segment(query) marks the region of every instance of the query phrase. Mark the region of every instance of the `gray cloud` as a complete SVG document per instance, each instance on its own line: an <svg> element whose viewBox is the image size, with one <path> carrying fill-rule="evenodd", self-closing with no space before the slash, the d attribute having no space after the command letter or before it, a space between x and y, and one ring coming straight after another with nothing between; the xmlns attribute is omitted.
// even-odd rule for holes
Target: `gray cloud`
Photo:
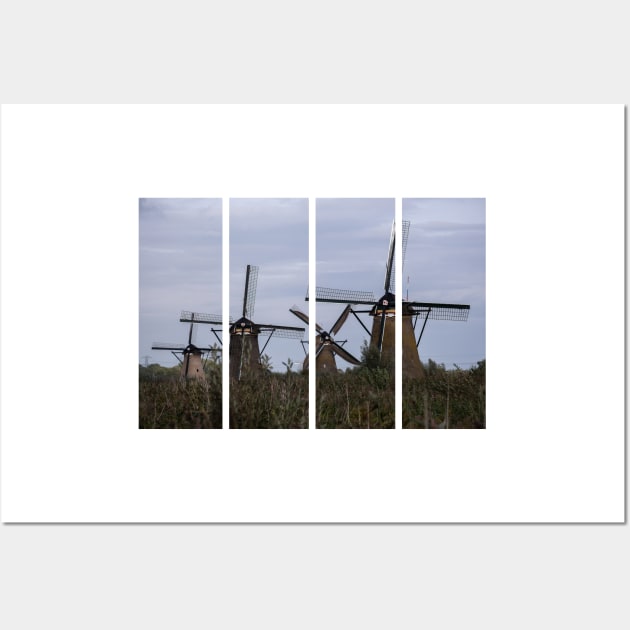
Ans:
<svg viewBox="0 0 630 630"><path fill-rule="evenodd" d="M236 318L241 316L246 268L248 264L259 267L254 316L253 320L259 323L292 326L304 326L288 310L297 301L303 300L308 282L308 199L230 199L230 314ZM282 363L290 357L295 363L303 360L304 353L300 341L272 338L265 351L271 358L274 369L282 369ZM307 340L307 331L303 337Z"/></svg>
<svg viewBox="0 0 630 630"><path fill-rule="evenodd" d="M189 326L178 322L181 309L222 314L222 248L221 199L141 199L139 206L140 237L139 250L140 276L140 356L151 355L153 361L171 365L177 362L169 354L150 350L152 341L185 343ZM471 304L469 322L428 322L421 346L421 357L448 363L472 363L485 357L485 201L481 199L404 199L402 217L411 221L405 264L399 280L403 295L415 300ZM308 199L231 199L230 204L230 313L237 318L241 312L246 264L260 266L255 314L258 322L299 326L303 325L287 310L295 304L307 311L308 305L304 300L308 282ZM377 298L382 291L394 206L394 199L316 199L316 284L333 288L372 291ZM273 339L266 350L277 370L288 357L301 363L304 352L297 341ZM347 349L358 356L365 333L355 318L349 318L338 338L348 338ZM317 321L328 328L339 315L344 305L317 303ZM208 329L199 326L198 342L212 343L214 338ZM363 321L370 327L370 318L363 315Z"/></svg>
<svg viewBox="0 0 630 630"><path fill-rule="evenodd" d="M139 203L139 318L139 356L151 355L151 361L173 366L178 362L169 352L151 350L152 342L185 343L188 337L189 326L178 321L181 310L196 310L202 312L221 313L222 255L221 251L222 235L221 199L141 199ZM212 343L208 330L198 330L197 342Z"/></svg>
<svg viewBox="0 0 630 630"><path fill-rule="evenodd" d="M403 218L411 221L408 244L402 280L404 295L408 292L410 300L450 303L470 304L471 309L467 323L428 321L420 346L421 357L425 360L429 358L448 364L456 363L464 367L485 357L485 199L448 199L403 199Z"/></svg>

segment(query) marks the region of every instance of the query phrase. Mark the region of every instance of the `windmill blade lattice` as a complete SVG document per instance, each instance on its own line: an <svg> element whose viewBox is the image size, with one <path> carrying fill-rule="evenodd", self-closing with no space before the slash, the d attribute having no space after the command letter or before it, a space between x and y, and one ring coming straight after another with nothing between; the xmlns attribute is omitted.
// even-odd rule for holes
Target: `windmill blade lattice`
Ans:
<svg viewBox="0 0 630 630"><path fill-rule="evenodd" d="M402 257L403 265L405 259L408 239L411 221L407 220L402 220Z"/></svg>
<svg viewBox="0 0 630 630"><path fill-rule="evenodd" d="M211 314L187 311L182 311L180 317L180 322L202 323L209 324L218 325L222 325L222 316Z"/></svg>
<svg viewBox="0 0 630 630"><path fill-rule="evenodd" d="M324 302L352 304L364 304L372 306L375 302L375 298L372 292L349 290L343 290L320 287L316 287L316 301ZM305 300L309 300L308 293Z"/></svg>
<svg viewBox="0 0 630 630"><path fill-rule="evenodd" d="M407 302L406 306L411 314L424 315L427 319L434 320L463 321L467 321L468 316L470 309L470 305L419 302Z"/></svg>
<svg viewBox="0 0 630 630"><path fill-rule="evenodd" d="M256 294L258 275L259 268L257 266L247 265L246 278L243 303L243 316L249 319L253 319Z"/></svg>
<svg viewBox="0 0 630 630"><path fill-rule="evenodd" d="M402 263L404 269L404 264L406 252L409 233L410 225L410 220L402 220L402 241L401 245L402 251ZM393 293L397 292L396 291L396 285L395 278L396 274L395 255L392 262L392 269L391 278L388 290Z"/></svg>
<svg viewBox="0 0 630 630"><path fill-rule="evenodd" d="M385 292L396 293L396 285L395 278L396 274L395 257L395 223L393 223L390 239L390 243L386 268L385 281L384 288ZM410 221L403 219L401 227L401 236L402 240L401 244L402 250L402 256L403 266L406 252L408 238L410 225Z"/></svg>
<svg viewBox="0 0 630 630"><path fill-rule="evenodd" d="M384 290L386 293L391 291L392 279L393 273L395 245L395 223L393 223L391 230L389 248L386 263L385 273Z"/></svg>
<svg viewBox="0 0 630 630"><path fill-rule="evenodd" d="M284 326L272 325L259 325L259 334L263 336L269 336L273 334L273 337L291 339L302 339L304 334L304 329Z"/></svg>

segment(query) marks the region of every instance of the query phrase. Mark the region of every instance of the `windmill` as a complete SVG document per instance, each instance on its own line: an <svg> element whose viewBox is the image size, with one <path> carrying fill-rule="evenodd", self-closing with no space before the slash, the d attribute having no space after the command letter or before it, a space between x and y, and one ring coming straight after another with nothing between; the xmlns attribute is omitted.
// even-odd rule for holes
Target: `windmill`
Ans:
<svg viewBox="0 0 630 630"><path fill-rule="evenodd" d="M394 264L395 242L395 224L392 224L389 249L385 267L384 293L377 301L372 293L361 291L339 290L316 287L316 300L321 302L346 303L351 307L351 311L370 337L370 346L377 349L381 358L393 362L395 347L395 281ZM403 375L414 378L422 378L424 371L418 352L420 340L428 319L436 319L466 322L470 305L430 303L404 300L402 304L402 365ZM407 244L410 222L402 221L402 254L403 261ZM356 313L368 313L373 319L371 332L362 322ZM424 315L424 322L418 341L415 337L415 326L420 315ZM354 305L364 305L372 307L366 310L353 309Z"/></svg>
<svg viewBox="0 0 630 630"><path fill-rule="evenodd" d="M243 300L242 316L230 325L229 331L230 335L229 356L231 377L240 380L246 373L258 373L261 369L261 356L272 337L283 338L302 339L305 329L301 328L271 324L257 324L252 321L254 311L258 273L258 266L247 265L246 270L244 295ZM258 339L260 335L269 337L260 351Z"/></svg>
<svg viewBox="0 0 630 630"><path fill-rule="evenodd" d="M351 311L351 306L349 303L331 328L329 332L325 330L318 324L316 324L317 335L316 338L316 349L315 353L316 361L316 368L317 372L337 372L335 357L336 354L353 365L360 365L361 362L346 350L337 342L333 338L339 331L345 322ZM294 306L289 310L296 316L307 324L309 324L309 317L296 306ZM307 354L303 364L303 371L308 370L309 355Z"/></svg>
<svg viewBox="0 0 630 630"><path fill-rule="evenodd" d="M200 323L216 325L221 325L221 319L219 316L202 313L198 313L187 311L183 311L180 317L180 322L190 322L190 325L187 344L177 344L156 342L152 345L152 349L166 350L170 350L181 364L181 376L188 379L192 378L201 380L205 379L204 365L202 359L204 354L211 354L217 352L216 348L206 347L199 347L193 343L194 323ZM220 342L221 340L216 333L215 329L211 329ZM183 355L182 359L179 358L179 354Z"/></svg>
<svg viewBox="0 0 630 630"><path fill-rule="evenodd" d="M215 336L222 347L222 339L218 336L217 332L221 332L221 328L215 328L215 326L222 326L222 320L221 316L197 312L186 311L182 311L180 317L180 322L188 322L191 324L190 329L190 335L192 335L193 325L196 323L203 324L207 324L211 326L211 331ZM232 319L230 318L229 322L232 323Z"/></svg>

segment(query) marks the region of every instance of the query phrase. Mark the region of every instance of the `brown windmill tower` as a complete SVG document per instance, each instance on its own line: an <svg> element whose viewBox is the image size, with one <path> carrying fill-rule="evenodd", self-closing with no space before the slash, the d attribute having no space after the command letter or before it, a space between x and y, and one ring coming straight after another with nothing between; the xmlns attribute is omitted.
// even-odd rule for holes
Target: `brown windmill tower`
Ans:
<svg viewBox="0 0 630 630"><path fill-rule="evenodd" d="M239 380L247 375L255 375L261 371L261 355L264 351L272 336L299 339L303 338L304 328L265 324L257 324L252 321L254 309L258 272L258 267L247 265L243 303L242 316L231 325L229 329L230 334L229 355L231 378ZM259 348L259 338L261 336L269 336L262 349Z"/></svg>
<svg viewBox="0 0 630 630"><path fill-rule="evenodd" d="M317 287L316 292L316 301L346 303L351 306L359 305L372 306L367 310L351 309L370 337L370 347L377 349L383 361L393 369L395 353L395 285L394 264L395 242L395 226L393 224L391 234L385 274L384 293L377 301L371 293L352 291L342 291ZM418 352L419 339L415 339L415 325L420 315L425 315L425 326L427 319L447 319L455 321L466 321L470 306L466 305L429 303L402 301L402 375L409 378L423 378L424 371ZM403 260L406 247L410 222L402 221ZM367 313L373 318L371 332L358 317L356 313ZM423 326L420 336L424 330Z"/></svg>
<svg viewBox="0 0 630 630"><path fill-rule="evenodd" d="M361 362L334 340L333 336L337 334L345 322L351 311L351 305L348 304L337 320L330 329L330 332L326 331L316 323L316 330L317 330L315 355L316 359L316 369L317 373L337 373L337 369L335 355L337 355L353 365L360 365ZM289 310L308 325L309 323L309 317L295 306ZM307 371L309 363L309 355L307 354L303 364L303 371Z"/></svg>
<svg viewBox="0 0 630 630"><path fill-rule="evenodd" d="M177 344L161 343L157 342L152 345L152 349L170 350L181 364L181 377L188 379L205 380L204 363L203 356L216 352L216 349L208 347L201 347L192 343L194 327L194 323L221 324L220 317L213 315L184 311L180 317L180 321L190 322L188 340L188 344ZM184 356L180 359L179 354ZM215 330L212 331L216 334Z"/></svg>

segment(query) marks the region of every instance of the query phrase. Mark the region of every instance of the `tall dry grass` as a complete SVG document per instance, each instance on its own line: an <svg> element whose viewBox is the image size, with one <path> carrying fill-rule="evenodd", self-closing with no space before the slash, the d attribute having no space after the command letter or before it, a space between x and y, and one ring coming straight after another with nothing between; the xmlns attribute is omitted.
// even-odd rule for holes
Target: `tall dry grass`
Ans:
<svg viewBox="0 0 630 630"><path fill-rule="evenodd" d="M308 379L306 375L292 372L281 374L264 372L240 380L230 379L230 428L241 429L308 429Z"/></svg>
<svg viewBox="0 0 630 630"><path fill-rule="evenodd" d="M220 378L203 381L166 377L167 378L141 380L139 384L139 425L141 429L222 429L222 395Z"/></svg>
<svg viewBox="0 0 630 630"><path fill-rule="evenodd" d="M403 413L402 422L403 428L413 429L438 428L463 429L484 429L486 425L485 411L486 407L485 372L485 359L472 368L448 370L432 361L425 365L426 377L421 380L403 379Z"/></svg>
<svg viewBox="0 0 630 630"><path fill-rule="evenodd" d="M376 368L374 369L362 369L334 374L318 374L316 382L317 401L316 406L316 427L324 429L393 429L395 425L394 377L390 369Z"/></svg>

